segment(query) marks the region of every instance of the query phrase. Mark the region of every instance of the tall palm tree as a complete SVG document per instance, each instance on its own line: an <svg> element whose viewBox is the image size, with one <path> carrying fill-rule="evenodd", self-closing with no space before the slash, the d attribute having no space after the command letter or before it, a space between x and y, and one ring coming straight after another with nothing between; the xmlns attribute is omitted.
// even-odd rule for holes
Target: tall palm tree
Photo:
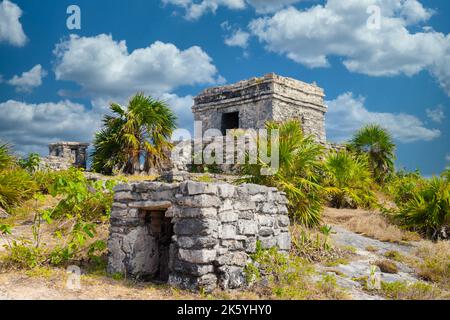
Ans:
<svg viewBox="0 0 450 320"><path fill-rule="evenodd" d="M370 124L365 126L356 132L349 145L350 149L358 153L366 153L368 156L370 168L377 182L384 183L387 178L394 170L395 148L391 134L387 130L376 124Z"/></svg>
<svg viewBox="0 0 450 320"><path fill-rule="evenodd" d="M176 117L166 103L138 93L131 98L126 109L116 103L112 103L110 107L113 115L106 115L103 120L104 127L96 135L94 143L93 162L93 170L111 175L115 169L128 174L133 174L141 171L141 160L144 162L143 170L148 172L152 168L161 168L167 159L168 151L172 146L169 140L176 125Z"/></svg>

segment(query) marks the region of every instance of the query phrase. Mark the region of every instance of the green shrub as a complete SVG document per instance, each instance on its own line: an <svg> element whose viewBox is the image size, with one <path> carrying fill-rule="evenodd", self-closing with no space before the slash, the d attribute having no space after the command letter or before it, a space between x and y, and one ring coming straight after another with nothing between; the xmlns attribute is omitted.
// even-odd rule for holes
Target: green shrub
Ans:
<svg viewBox="0 0 450 320"><path fill-rule="evenodd" d="M45 172L36 172L34 176L41 191L41 192L50 194L54 197L63 197L56 207L50 210L51 218L58 218L62 216L74 216L79 215L88 220L97 219L109 213L112 204L113 194L112 189L116 182L115 180L97 181L89 181L84 175L82 170L74 168L63 171Z"/></svg>
<svg viewBox="0 0 450 320"><path fill-rule="evenodd" d="M373 190L373 184L374 186L366 156L358 156L346 151L330 153L324 161L324 180L325 192L332 206L338 208L355 208L359 207L372 208L376 203L376 198Z"/></svg>
<svg viewBox="0 0 450 320"><path fill-rule="evenodd" d="M273 130L278 130L279 134L279 167L277 172L272 175L262 175L262 169L267 169L269 165L259 158L257 164L245 164L242 168L242 174L250 176L243 181L276 187L280 190L285 192L289 201L289 212L292 219L306 226L314 226L320 223L323 202L322 193L322 188L319 183L320 162L319 160L323 153L323 148L315 142L313 137L304 135L299 122L294 120L283 123L269 122L265 125L269 132L268 137ZM271 150L269 143L268 150L269 155Z"/></svg>
<svg viewBox="0 0 450 320"><path fill-rule="evenodd" d="M266 298L273 299L341 299L346 297L344 293L337 287L335 279L330 276L324 276L321 281L317 282L313 281L311 277L314 273L314 268L307 262L299 257L278 252L276 248L266 249L262 249L260 243L257 241L257 250L251 257L253 262L247 266L245 270L247 279L255 281L256 290L263 282L262 289L262 293Z"/></svg>
<svg viewBox="0 0 450 320"><path fill-rule="evenodd" d="M409 283L397 281L392 283L382 282L381 285L381 290L384 295L388 298L395 300L426 300L441 299L441 291L436 287L432 285L422 282Z"/></svg>
<svg viewBox="0 0 450 320"><path fill-rule="evenodd" d="M12 155L10 149L10 145L8 144L0 144L0 171L5 169L10 168L14 165L15 161L15 159Z"/></svg>
<svg viewBox="0 0 450 320"><path fill-rule="evenodd" d="M13 208L21 204L26 200L31 199L37 190L37 186L28 172L18 167L7 169L0 171L0 207L4 208L5 210L9 211Z"/></svg>
<svg viewBox="0 0 450 320"><path fill-rule="evenodd" d="M436 239L446 234L446 230L450 224L450 182L442 178L434 177L429 180L425 180L417 185L411 193L410 198L406 201L402 203L398 203L399 209L398 218L403 225L412 230L421 232L431 238Z"/></svg>
<svg viewBox="0 0 450 320"><path fill-rule="evenodd" d="M411 200L414 196L417 187L422 185L426 183L425 179L423 179L418 171L413 172L409 172L399 171L389 182L384 189L392 198L392 199L397 206L400 206L407 201Z"/></svg>
<svg viewBox="0 0 450 320"><path fill-rule="evenodd" d="M26 158L20 159L18 160L18 164L24 169L31 173L32 173L38 170L39 166L41 160L39 155L35 153L30 153Z"/></svg>

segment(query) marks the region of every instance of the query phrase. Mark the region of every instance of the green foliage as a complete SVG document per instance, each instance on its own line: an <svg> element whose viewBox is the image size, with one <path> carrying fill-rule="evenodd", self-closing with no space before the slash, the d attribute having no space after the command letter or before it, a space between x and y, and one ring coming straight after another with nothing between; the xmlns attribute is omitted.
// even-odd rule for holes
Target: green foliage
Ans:
<svg viewBox="0 0 450 320"><path fill-rule="evenodd" d="M379 125L371 124L372 125L367 125L360 129L353 137L349 145L350 149L360 154L368 154L369 165L376 181L383 184L394 170L395 148L392 137L389 132L380 126Z"/></svg>
<svg viewBox="0 0 450 320"><path fill-rule="evenodd" d="M397 201L399 214L396 216L403 225L412 230L422 232L432 239L436 239L446 234L445 229L448 229L450 222L450 182L442 178L434 177L428 180L423 180L416 184L404 202Z"/></svg>
<svg viewBox="0 0 450 320"><path fill-rule="evenodd" d="M391 196L394 202L397 206L401 206L404 203L414 198L414 196L418 187L423 185L427 182L422 177L418 171L412 172L398 171L392 178L384 188L387 193Z"/></svg>
<svg viewBox="0 0 450 320"><path fill-rule="evenodd" d="M0 171L5 169L10 168L14 165L15 159L12 155L10 149L10 145L8 144L0 144Z"/></svg>
<svg viewBox="0 0 450 320"><path fill-rule="evenodd" d="M38 170L39 166L41 160L39 155L35 153L30 153L26 158L18 160L18 164L24 169L31 173L35 172Z"/></svg>
<svg viewBox="0 0 450 320"><path fill-rule="evenodd" d="M48 186L49 194L55 197L60 196L64 197L55 208L50 209L46 211L51 219L58 218L64 216L70 218L78 216L91 220L100 218L102 216L109 214L110 208L112 204L113 194L112 189L116 183L114 180L101 181L101 180L93 182L87 180L82 171L74 168L60 175L56 174L52 184Z"/></svg>
<svg viewBox="0 0 450 320"><path fill-rule="evenodd" d="M36 209L32 226L33 241L24 240L9 242L7 246L9 253L9 261L17 266L25 268L32 268L46 264L58 265L67 263L83 253L91 260L99 260L98 254L103 254L106 248L105 242L101 240L94 240L96 233L96 226L99 222L108 218L113 198L112 189L116 182L112 180L91 182L87 180L81 170L73 168L66 171L35 174L40 178L40 185L59 201L54 207L43 209ZM55 225L54 237L57 242L51 249L43 246L41 239L41 229L43 220L46 223ZM37 203L42 195L36 193L35 198Z"/></svg>
<svg viewBox="0 0 450 320"><path fill-rule="evenodd" d="M114 115L106 115L103 121L104 125L102 130L97 133L94 142L93 162L92 166L94 171L100 172L106 174L111 174L117 170L124 173L132 174L140 171L140 160L144 157L144 171L148 171L152 168L160 168L167 159L168 152L172 146L169 140L175 127L176 117L166 103L143 95L141 92L132 97L126 110L117 104L113 103L110 108Z"/></svg>
<svg viewBox="0 0 450 320"><path fill-rule="evenodd" d="M0 224L0 234L3 235L7 235L11 234L11 230L12 230L11 226L8 224Z"/></svg>
<svg viewBox="0 0 450 320"><path fill-rule="evenodd" d="M381 282L381 290L384 295L388 298L395 300L426 300L439 299L441 294L439 289L431 285L424 282L407 283L405 282L395 281L397 282L386 283L388 282Z"/></svg>
<svg viewBox="0 0 450 320"><path fill-rule="evenodd" d="M260 242L257 242L257 247L255 253L251 255L253 262L246 266L245 271L247 279L256 286L263 280L265 280L264 290L266 295L270 298L283 299L339 299L344 298L343 293L337 288L335 280L328 276L323 277L322 281L315 283L311 281L311 277L314 273L314 268L307 262L298 256L281 253L274 247L270 249L262 249Z"/></svg>
<svg viewBox="0 0 450 320"><path fill-rule="evenodd" d="M252 164L246 163L242 168L242 173L249 176L243 181L276 187L285 192L289 201L289 206L291 218L295 221L307 226L313 226L319 224L322 210L322 188L319 183L320 159L323 152L323 148L315 142L313 137L304 135L299 122L295 120L291 120L283 123L269 122L265 125L269 132L268 137L272 130L278 130L279 134L279 170L273 175L264 175L261 173L263 168L268 168L269 164L259 158L256 164ZM269 144L268 152L270 155L271 149Z"/></svg>
<svg viewBox="0 0 450 320"><path fill-rule="evenodd" d="M11 152L9 144L0 145L0 207L8 211L21 204L26 200L31 198L36 190L36 185L32 179L28 172L17 166L16 161Z"/></svg>
<svg viewBox="0 0 450 320"><path fill-rule="evenodd" d="M372 208L376 203L376 198L373 189L374 182L373 182L366 156L361 155L357 156L346 151L332 152L326 157L324 164L324 179L323 183L325 187L325 192L332 206L338 208L355 208L359 207Z"/></svg>
<svg viewBox="0 0 450 320"><path fill-rule="evenodd" d="M37 186L28 172L18 167L6 169L0 171L0 207L1 207L8 211L15 207L16 207L32 197L37 190Z"/></svg>
<svg viewBox="0 0 450 320"><path fill-rule="evenodd" d="M20 241L12 241L11 245L6 249L9 249L9 254L8 261L12 263L18 267L23 268L32 269L45 263L46 257L44 249L34 246L31 242L24 240Z"/></svg>

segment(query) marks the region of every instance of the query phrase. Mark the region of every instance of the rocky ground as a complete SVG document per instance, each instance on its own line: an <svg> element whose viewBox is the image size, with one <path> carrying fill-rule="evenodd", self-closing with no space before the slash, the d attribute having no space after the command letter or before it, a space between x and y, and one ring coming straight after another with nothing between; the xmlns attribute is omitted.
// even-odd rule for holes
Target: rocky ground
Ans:
<svg viewBox="0 0 450 320"><path fill-rule="evenodd" d="M333 230L331 237L336 245L343 248L351 248L354 252L350 261L331 267L321 265L317 265L317 270L332 274L336 277L337 284L348 291L353 299L362 300L384 299L377 294L371 294L363 289L364 284L353 279L363 279L370 276L371 272L371 267L378 261L386 260L385 256L386 252L397 252L406 256L410 255L413 245L404 245L379 241L350 231L338 226L332 226ZM405 264L397 261L394 262L398 269L397 273L382 272L378 266L375 273L379 275L381 281L386 282L395 282L399 281L414 282L420 281L414 270Z"/></svg>

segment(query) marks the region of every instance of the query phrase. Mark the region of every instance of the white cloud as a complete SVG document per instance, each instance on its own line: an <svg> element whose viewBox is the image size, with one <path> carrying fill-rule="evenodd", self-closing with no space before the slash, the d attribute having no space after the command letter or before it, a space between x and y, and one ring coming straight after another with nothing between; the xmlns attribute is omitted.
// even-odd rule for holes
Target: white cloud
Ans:
<svg viewBox="0 0 450 320"><path fill-rule="evenodd" d="M445 158L447 162L450 162L450 154L446 154L446 157Z"/></svg>
<svg viewBox="0 0 450 320"><path fill-rule="evenodd" d="M245 0L203 0L199 1L189 0L161 0L165 5L169 4L181 7L185 10L185 18L189 20L196 20L205 14L209 12L215 13L219 6L223 6L235 10L240 9L244 9L246 6Z"/></svg>
<svg viewBox="0 0 450 320"><path fill-rule="evenodd" d="M262 14L274 12L293 4L303 0L198 0L200 1L192 0L161 0L164 5L170 4L184 9L185 13L185 18L188 20L196 20L209 12L215 14L217 10L220 6L234 10L241 10L247 8L247 4L253 7L257 13Z"/></svg>
<svg viewBox="0 0 450 320"><path fill-rule="evenodd" d="M445 119L444 109L443 109L442 105L440 105L434 109L427 108L426 111L427 117L431 119L433 122L440 123Z"/></svg>
<svg viewBox="0 0 450 320"><path fill-rule="evenodd" d="M212 63L212 59L197 45L184 50L178 49L175 45L158 41L145 48L136 49L129 54L125 41L114 41L110 35L101 34L94 37L80 37L72 34L69 39L58 44L54 52L57 58L55 69L56 80L74 81L81 86L83 94L97 98L108 98L127 97L138 91L143 91L147 94L157 95L170 92L176 88L187 85L208 84L214 84L224 80L217 73L217 69Z"/></svg>
<svg viewBox="0 0 450 320"><path fill-rule="evenodd" d="M247 0L247 2L255 8L256 12L261 14L275 12L285 7L299 2L304 0Z"/></svg>
<svg viewBox="0 0 450 320"><path fill-rule="evenodd" d="M255 19L249 24L249 29L265 45L267 50L285 55L292 60L310 67L329 67L329 56L339 56L343 58L343 63L349 71L375 76L392 76L402 74L412 76L426 69L435 76L445 91L450 95L450 36L437 32L430 28L426 28L421 32L410 32L407 27L416 26L420 22L426 22L434 11L424 8L418 0L349 0L344 2L339 0L328 0L326 4L313 6L305 10L299 10L293 7L281 10L272 16ZM382 16L379 29L366 27L369 16L367 10L370 5L378 5Z"/></svg>
<svg viewBox="0 0 450 320"><path fill-rule="evenodd" d="M0 3L0 43L5 42L11 44L11 45L20 47L25 45L27 38L24 32L21 24L19 19L22 15L22 11L19 6L7 0L5 0Z"/></svg>
<svg viewBox="0 0 450 320"><path fill-rule="evenodd" d="M47 75L46 69L45 71L40 64L38 64L28 71L22 73L21 77L16 75L8 81L8 84L15 86L18 92L31 92L34 88L39 87L42 83L42 78Z"/></svg>
<svg viewBox="0 0 450 320"><path fill-rule="evenodd" d="M363 97L355 97L351 92L340 95L335 100L327 101L328 111L326 115L326 126L328 139L332 141L341 142L348 140L356 131L366 124L375 123L380 125L388 130L396 140L405 143L417 141L429 141L439 137L441 134L440 130L426 128L423 122L415 116L403 113L391 113L371 112L364 106L365 100Z"/></svg>
<svg viewBox="0 0 450 320"><path fill-rule="evenodd" d="M226 38L225 39L225 44L229 46L233 46L240 47L244 49L248 47L248 43L250 35L248 32L243 31L240 29L235 29L237 30L233 31L231 35Z"/></svg>
<svg viewBox="0 0 450 320"><path fill-rule="evenodd" d="M48 143L61 140L78 141L91 141L94 133L98 128L101 123L100 118L102 115L94 110L88 110L82 105L65 100L55 103L48 103L30 104L23 102L13 100L9 100L0 104L0 136L2 140L13 144L20 153L37 152L47 156L48 152L47 147Z"/></svg>

